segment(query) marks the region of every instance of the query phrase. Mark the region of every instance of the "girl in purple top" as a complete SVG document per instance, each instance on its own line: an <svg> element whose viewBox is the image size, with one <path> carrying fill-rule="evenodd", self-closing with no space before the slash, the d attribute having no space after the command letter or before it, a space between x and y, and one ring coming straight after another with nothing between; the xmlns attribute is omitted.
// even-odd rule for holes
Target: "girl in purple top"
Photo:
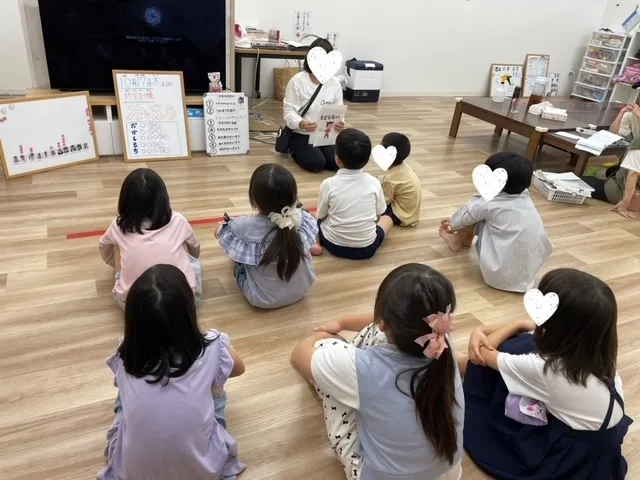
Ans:
<svg viewBox="0 0 640 480"><path fill-rule="evenodd" d="M115 408L116 418L107 435L108 444L105 450L108 465L98 473L98 480L192 480L234 479L247 467L238 460L238 445L227 431L224 411L226 404L225 384L228 378L244 373L244 364L232 348L228 335L212 330L203 335L199 330L193 292L184 274L175 266L158 264L145 271L131 286L125 310L125 335L116 353L106 361L114 375L114 384L120 389Z"/></svg>

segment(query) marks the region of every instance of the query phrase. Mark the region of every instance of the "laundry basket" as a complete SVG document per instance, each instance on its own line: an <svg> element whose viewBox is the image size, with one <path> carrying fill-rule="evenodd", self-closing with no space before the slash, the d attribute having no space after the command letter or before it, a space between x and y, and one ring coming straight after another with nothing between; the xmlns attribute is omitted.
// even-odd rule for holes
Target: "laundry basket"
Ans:
<svg viewBox="0 0 640 480"><path fill-rule="evenodd" d="M558 189L550 183L540 178L534 174L532 182L535 188L549 201L559 203L578 204L582 204L588 196L577 193L567 192Z"/></svg>

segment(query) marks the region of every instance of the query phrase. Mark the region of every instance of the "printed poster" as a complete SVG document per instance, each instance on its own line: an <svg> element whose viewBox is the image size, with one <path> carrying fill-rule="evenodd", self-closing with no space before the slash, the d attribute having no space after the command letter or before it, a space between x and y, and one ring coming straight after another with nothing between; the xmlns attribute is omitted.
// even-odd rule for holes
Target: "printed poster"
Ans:
<svg viewBox="0 0 640 480"><path fill-rule="evenodd" d="M317 124L317 129L310 136L309 143L316 147L334 145L337 137L338 133L333 127L336 122L344 121L347 108L347 105L326 105L321 108L316 122Z"/></svg>

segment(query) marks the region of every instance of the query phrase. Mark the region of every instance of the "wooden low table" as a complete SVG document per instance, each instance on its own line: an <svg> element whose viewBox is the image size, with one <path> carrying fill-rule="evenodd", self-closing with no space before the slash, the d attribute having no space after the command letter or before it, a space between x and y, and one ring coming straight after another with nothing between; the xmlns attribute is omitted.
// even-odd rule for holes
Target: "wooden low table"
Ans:
<svg viewBox="0 0 640 480"><path fill-rule="evenodd" d="M540 146L545 145L549 145L567 152L571 154L571 163L574 167L573 173L579 176L583 175L589 160L594 156L590 153L576 148L576 144L578 140L565 137L556 133L544 133L540 142ZM621 159L627 151L627 146L610 146L603 151L601 156L616 156Z"/></svg>
<svg viewBox="0 0 640 480"><path fill-rule="evenodd" d="M449 134L453 138L457 137L459 127L462 115L465 114L495 125L494 134L501 135L503 130L516 133L529 139L525 154L528 159L534 160L544 133L568 130L574 130L578 127L602 129L608 128L615 119L624 104L618 103L607 103L601 104L579 100L559 97L553 97L552 102L554 107L566 109L568 114L568 120L564 122L543 119L539 116L526 113L527 99L522 99L518 114L509 114L510 103L508 99L501 103L493 102L489 97L472 97L458 100L454 112Z"/></svg>

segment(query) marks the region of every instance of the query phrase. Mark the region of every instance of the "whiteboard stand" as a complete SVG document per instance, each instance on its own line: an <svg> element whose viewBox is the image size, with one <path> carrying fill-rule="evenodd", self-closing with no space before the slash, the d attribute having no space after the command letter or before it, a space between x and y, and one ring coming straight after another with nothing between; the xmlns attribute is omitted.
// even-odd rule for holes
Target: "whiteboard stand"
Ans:
<svg viewBox="0 0 640 480"><path fill-rule="evenodd" d="M8 179L98 160L98 150L93 117L88 92L76 92L56 95L15 98L0 101L0 158L3 168L4 176Z"/></svg>
<svg viewBox="0 0 640 480"><path fill-rule="evenodd" d="M184 88L183 74L179 71L114 71L113 76L122 135L123 155L126 162L190 159L191 153Z"/></svg>
<svg viewBox="0 0 640 480"><path fill-rule="evenodd" d="M249 153L249 129L248 98L242 93L232 93L222 92L220 93L208 93L203 96L204 116L206 132L206 151L209 156L242 155Z"/></svg>

